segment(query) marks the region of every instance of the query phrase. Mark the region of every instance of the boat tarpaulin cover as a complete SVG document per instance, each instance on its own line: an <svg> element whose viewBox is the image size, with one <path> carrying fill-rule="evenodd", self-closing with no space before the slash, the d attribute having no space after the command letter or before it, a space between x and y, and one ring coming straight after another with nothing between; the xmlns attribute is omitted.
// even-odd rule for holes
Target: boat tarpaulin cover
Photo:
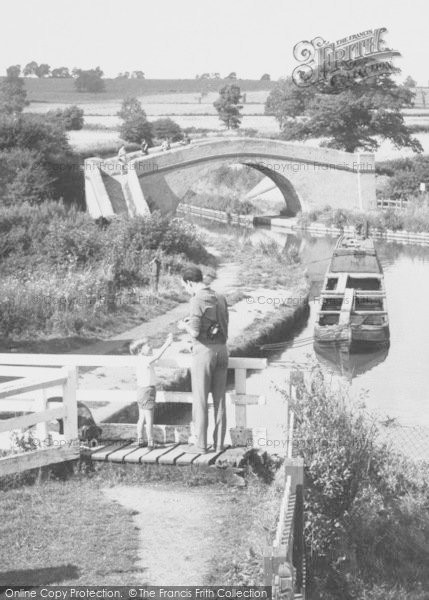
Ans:
<svg viewBox="0 0 429 600"><path fill-rule="evenodd" d="M360 252L349 252L342 254L336 254L333 256L329 270L332 272L368 273L380 273L381 269L379 263L375 254L371 254Z"/></svg>

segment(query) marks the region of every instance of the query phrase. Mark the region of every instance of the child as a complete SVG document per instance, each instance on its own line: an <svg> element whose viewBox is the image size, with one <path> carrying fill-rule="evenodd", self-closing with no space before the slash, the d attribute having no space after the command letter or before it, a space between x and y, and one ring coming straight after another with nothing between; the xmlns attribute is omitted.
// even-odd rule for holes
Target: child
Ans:
<svg viewBox="0 0 429 600"><path fill-rule="evenodd" d="M156 397L156 376L153 365L157 361L158 361L172 342L173 338L172 334L169 334L163 346L157 350L153 350L149 344L147 338L137 340L130 344L130 353L138 356L136 372L137 380L137 401L139 412L139 418L137 424L137 441L139 446L143 447L143 426L145 423L148 442L148 447L154 448L153 429L153 420Z"/></svg>

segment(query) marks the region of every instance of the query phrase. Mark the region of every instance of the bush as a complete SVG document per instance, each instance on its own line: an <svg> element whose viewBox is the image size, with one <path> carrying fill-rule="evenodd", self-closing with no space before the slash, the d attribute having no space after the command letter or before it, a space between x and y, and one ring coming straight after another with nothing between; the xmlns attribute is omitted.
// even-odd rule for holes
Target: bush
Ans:
<svg viewBox="0 0 429 600"><path fill-rule="evenodd" d="M65 108L64 110L58 109L52 111L48 111L47 115L57 120L67 131L72 130L81 130L84 125L84 110L75 105Z"/></svg>
<svg viewBox="0 0 429 600"><path fill-rule="evenodd" d="M329 600L416 597L422 589L429 590L429 574L427 567L429 556L429 517L427 511L427 495L429 491L429 470L393 455L378 439L377 427L362 405L352 402L343 390L332 388L325 380L319 367L315 367L307 379L299 370L291 373L291 380L296 386L296 397L293 403L297 419L296 442L297 454L304 458L306 482L305 513L306 517L305 534L309 551L307 561L311 589L317 590L317 598ZM386 596L377 595L375 585L385 589Z"/></svg>
<svg viewBox="0 0 429 600"><path fill-rule="evenodd" d="M151 122L154 137L160 140L165 140L169 139L173 142L179 141L183 139L183 132L180 126L176 122L169 118L161 118Z"/></svg>
<svg viewBox="0 0 429 600"><path fill-rule="evenodd" d="M193 226L179 219L169 221L158 214L145 218L118 217L106 224L97 223L86 214L52 201L33 206L28 203L0 208L0 335L33 337L38 334L74 334L102 327L110 312L117 309L117 298L124 294L124 303L133 303L126 299L128 291L134 292L135 287L143 288L150 283L152 269L151 262L156 255L162 260L166 295L160 300L177 301L177 285L173 277L166 276L164 271L176 271L191 262L206 263L210 258L199 239Z"/></svg>
<svg viewBox="0 0 429 600"><path fill-rule="evenodd" d="M3 205L19 204L17 203L27 202L31 204L37 204L51 197L53 192L52 182L43 163L41 155L37 152L26 149L13 148L4 151L0 151L0 193Z"/></svg>
<svg viewBox="0 0 429 600"><path fill-rule="evenodd" d="M393 161L387 161L377 166L377 173L388 175L390 178L382 194L386 198L399 199L401 198L406 199L418 194L420 183L425 183L428 190L429 188L429 156L418 156L405 159L400 159Z"/></svg>

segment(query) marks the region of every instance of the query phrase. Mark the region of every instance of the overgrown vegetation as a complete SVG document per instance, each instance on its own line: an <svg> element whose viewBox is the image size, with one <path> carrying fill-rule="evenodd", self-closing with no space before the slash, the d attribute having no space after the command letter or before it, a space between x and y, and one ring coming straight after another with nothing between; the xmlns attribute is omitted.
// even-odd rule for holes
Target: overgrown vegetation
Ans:
<svg viewBox="0 0 429 600"><path fill-rule="evenodd" d="M183 297L176 273L188 262L207 263L210 258L192 226L179 219L167 220L156 214L149 218L136 218L118 217L110 222L96 223L88 215L55 202L46 202L35 207L28 204L0 208L0 336L17 338L52 335L94 334L104 328L104 336L111 329L113 316L135 309L141 321L169 309ZM152 288L152 260L157 255L162 263L162 275L158 294Z"/></svg>
<svg viewBox="0 0 429 600"><path fill-rule="evenodd" d="M426 155L422 156L411 157L388 161L377 163L376 170L379 175L387 175L389 178L380 195L385 198L412 200L414 196L418 196L421 182L425 184L428 191L429 189L429 156Z"/></svg>
<svg viewBox="0 0 429 600"><path fill-rule="evenodd" d="M405 208L401 209L395 209L391 208L366 213L353 211L344 209L334 209L329 206L319 209L313 210L307 213L303 213L298 216L298 221L300 225L304 227L316 222L320 222L330 226L335 226L339 228L350 225L354 226L368 223L370 230L373 229L398 231L402 230L416 232L425 232L429 231L429 209L426 199L418 198L414 198L409 200Z"/></svg>
<svg viewBox="0 0 429 600"><path fill-rule="evenodd" d="M308 551L307 560L310 598L321 600L372 600L391 599L424 600L429 592L429 519L428 512L429 470L423 465L417 465L395 455L377 440L377 427L362 405L351 401L344 390L335 388L323 377L320 367L316 366L308 376L299 371L292 372L291 379L296 387L296 397L293 402L297 424L295 440L297 454L304 458L306 480L305 513L305 533Z"/></svg>

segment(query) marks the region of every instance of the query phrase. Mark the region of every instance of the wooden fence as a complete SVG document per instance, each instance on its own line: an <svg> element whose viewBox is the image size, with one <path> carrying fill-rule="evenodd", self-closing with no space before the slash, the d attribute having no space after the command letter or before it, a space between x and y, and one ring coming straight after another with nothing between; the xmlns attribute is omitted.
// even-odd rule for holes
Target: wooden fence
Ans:
<svg viewBox="0 0 429 600"><path fill-rule="evenodd" d="M215 221L248 227L253 227L254 215L243 215L231 213L224 211L215 210L192 205L182 203L177 206L177 211L183 213L208 218Z"/></svg>
<svg viewBox="0 0 429 600"><path fill-rule="evenodd" d="M294 416L292 411L288 413L288 448L286 456L278 476L283 483L284 489L280 507L275 536L272 545L266 549L264 559L265 585L272 586L272 599L277 600L291 600L305 597L305 564L303 495L304 471L302 458L293 457L293 448Z"/></svg>
<svg viewBox="0 0 429 600"><path fill-rule="evenodd" d="M21 452L0 458L0 476L18 472L76 458L79 454L77 423L76 380L76 369L72 368L51 369L19 368L8 367L7 376L21 378L11 382L0 384L0 411L21 410L32 409L30 413L0 421L0 433L18 429L23 429L36 425L36 439L40 448L27 452ZM64 427L64 434L62 442L55 446L48 445L48 422L59 418L63 419ZM62 406L58 408L48 408L48 391L60 387L63 400ZM19 406L15 399L23 396L31 398L31 407L27 399L26 406ZM0 375L4 376L5 370L0 368Z"/></svg>
<svg viewBox="0 0 429 600"><path fill-rule="evenodd" d="M78 367L136 367L137 357L120 355L84 355L0 354L0 376L21 378L0 385L0 412L31 412L22 416L0 420L0 432L26 428L36 424L42 424L37 431L37 440L45 440L49 437L48 422L60 418L64 419L64 436L58 441L63 443L58 447L50 447L0 458L0 476L78 457L79 451L77 420L77 401L102 403L113 402L118 410L135 401L135 391L88 389L78 387ZM235 390L227 394L227 421L229 425L227 442L234 446L248 445L250 439L267 439L267 427L250 428L247 424L247 406L266 404L266 397L247 393L246 384L247 370L262 370L266 368L267 359L233 357L229 359L229 368L235 371ZM190 432L190 425L155 425L154 436L157 442L187 442ZM135 439L135 424L119 423L102 423L103 439ZM164 391L157 394L157 402L192 403L192 393ZM175 368L190 368L190 357L183 356L173 360L159 360L159 366ZM48 408L49 398L63 397L63 402L60 408Z"/></svg>
<svg viewBox="0 0 429 600"><path fill-rule="evenodd" d="M377 201L377 208L382 209L394 208L397 209L403 209L407 208L409 202L405 199L386 199L378 198Z"/></svg>

